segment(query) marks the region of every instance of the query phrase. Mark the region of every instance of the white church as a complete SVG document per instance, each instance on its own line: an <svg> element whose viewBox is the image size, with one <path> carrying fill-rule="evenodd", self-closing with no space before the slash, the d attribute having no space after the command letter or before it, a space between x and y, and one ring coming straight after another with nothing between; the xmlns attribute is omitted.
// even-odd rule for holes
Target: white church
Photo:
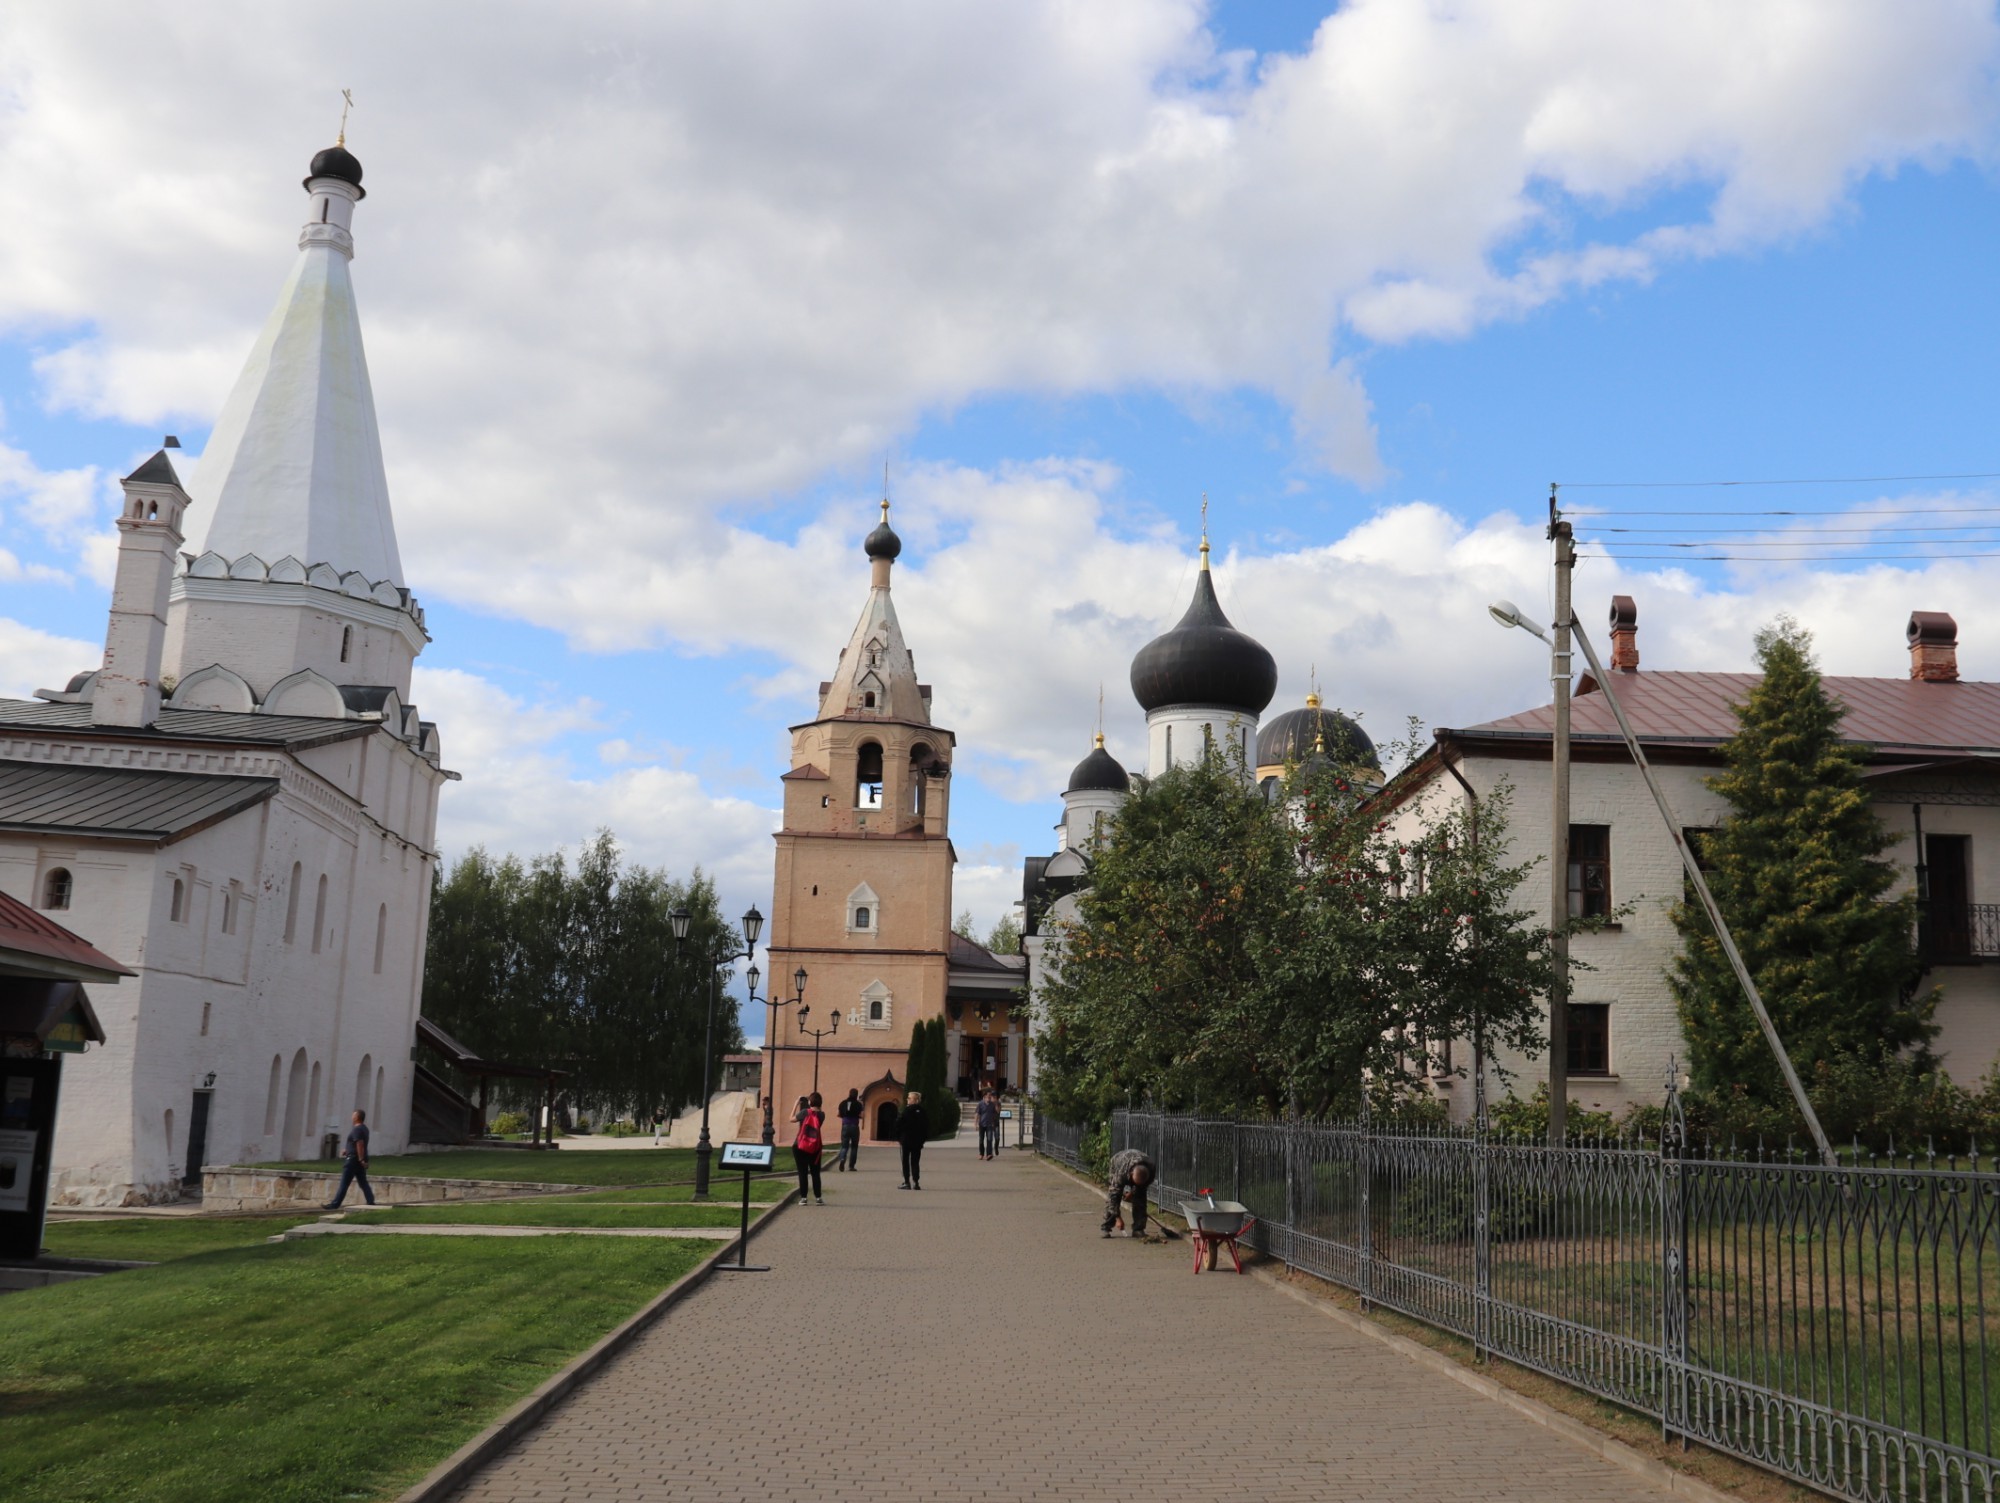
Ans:
<svg viewBox="0 0 2000 1503"><path fill-rule="evenodd" d="M187 485L175 470L171 441L124 480L117 568L102 665L31 701L0 700L0 890L47 912L137 973L91 994L108 1043L70 1062L57 1124L52 1203L137 1205L176 1198L205 1165L312 1156L355 1107L368 1110L378 1154L406 1145L439 793L445 780L436 728L410 702L412 662L430 638L402 570L350 272L353 212L364 196L361 164L340 144L312 158L297 258Z"/></svg>

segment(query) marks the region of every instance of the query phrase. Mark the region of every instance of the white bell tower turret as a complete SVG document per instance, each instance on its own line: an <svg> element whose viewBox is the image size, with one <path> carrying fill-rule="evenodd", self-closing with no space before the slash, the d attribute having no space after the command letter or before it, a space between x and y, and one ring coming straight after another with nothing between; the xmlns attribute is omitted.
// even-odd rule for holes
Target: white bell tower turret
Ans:
<svg viewBox="0 0 2000 1503"><path fill-rule="evenodd" d="M163 448L121 481L124 499L118 520L119 548L103 661L91 700L93 721L99 725L138 728L154 725L161 705L161 678L169 589L189 498Z"/></svg>

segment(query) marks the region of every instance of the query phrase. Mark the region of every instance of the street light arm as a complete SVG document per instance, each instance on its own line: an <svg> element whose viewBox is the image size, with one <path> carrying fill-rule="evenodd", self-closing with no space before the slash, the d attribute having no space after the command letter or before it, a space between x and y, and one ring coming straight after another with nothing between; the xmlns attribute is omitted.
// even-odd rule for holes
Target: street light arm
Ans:
<svg viewBox="0 0 2000 1503"><path fill-rule="evenodd" d="M1610 680L1580 624L1572 620L1571 628L1612 711L1630 752L1665 823L1689 879L1748 1000L1824 1162L1828 1167L1837 1167L1837 1159L1715 899L1635 735Z"/></svg>

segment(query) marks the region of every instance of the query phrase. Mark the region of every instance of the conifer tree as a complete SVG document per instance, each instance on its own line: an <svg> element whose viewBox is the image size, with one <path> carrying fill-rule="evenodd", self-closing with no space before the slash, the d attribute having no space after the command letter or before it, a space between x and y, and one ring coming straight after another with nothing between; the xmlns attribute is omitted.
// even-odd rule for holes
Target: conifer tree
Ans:
<svg viewBox="0 0 2000 1503"><path fill-rule="evenodd" d="M1708 781L1734 811L1721 827L1700 837L1705 875L1788 1052L1803 1078L1812 1078L1815 1064L1848 1055L1873 1062L1922 1045L1931 1036L1935 994L1916 995L1921 968L1913 942L1914 897L1886 898L1897 873L1882 856L1892 843L1876 818L1859 776L1866 749L1841 739L1842 706L1827 694L1812 656L1810 634L1782 616L1755 639L1762 678L1738 709L1739 730L1722 748L1727 770ZM1672 914L1685 946L1669 972L1697 1086L1710 1089L1740 1086L1756 1100L1774 1104L1789 1100L1782 1075L1705 914L1694 901L1682 901Z"/></svg>

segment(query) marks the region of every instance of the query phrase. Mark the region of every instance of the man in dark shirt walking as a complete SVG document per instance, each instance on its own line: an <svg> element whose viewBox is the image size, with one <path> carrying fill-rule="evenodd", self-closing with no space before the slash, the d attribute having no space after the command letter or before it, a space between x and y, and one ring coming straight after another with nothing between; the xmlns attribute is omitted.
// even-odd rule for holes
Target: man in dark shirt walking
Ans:
<svg viewBox="0 0 2000 1503"><path fill-rule="evenodd" d="M923 1147L929 1136L927 1115L921 1105L921 1093L913 1091L908 1093L904 1107L897 1120L896 1134L901 1150L904 1181L900 1188L920 1190L921 1158Z"/></svg>
<svg viewBox="0 0 2000 1503"><path fill-rule="evenodd" d="M858 1169L858 1150L861 1137L863 1106L857 1089L850 1089L848 1095L837 1106L840 1129L840 1145L835 1167L837 1172Z"/></svg>
<svg viewBox="0 0 2000 1503"><path fill-rule="evenodd" d="M323 1205L324 1209L337 1209L341 1204L351 1184L358 1182L368 1205L375 1205L375 1198L367 1177L367 1153L370 1131L365 1124L366 1112L357 1109L352 1115L352 1124L345 1141L341 1178L335 1197Z"/></svg>

